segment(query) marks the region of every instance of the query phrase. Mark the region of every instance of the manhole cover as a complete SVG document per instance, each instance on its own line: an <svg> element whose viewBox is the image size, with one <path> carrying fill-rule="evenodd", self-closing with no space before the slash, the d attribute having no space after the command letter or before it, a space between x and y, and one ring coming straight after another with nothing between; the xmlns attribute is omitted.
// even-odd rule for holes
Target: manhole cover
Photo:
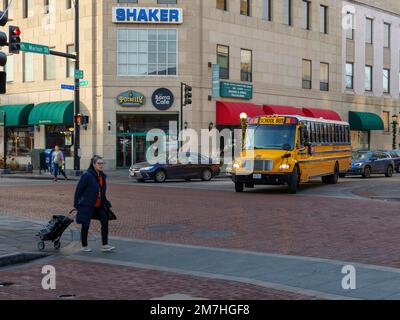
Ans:
<svg viewBox="0 0 400 320"><path fill-rule="evenodd" d="M236 233L231 231L199 231L201 232L196 232L192 234L194 237L205 238L223 238L232 237L236 236Z"/></svg>
<svg viewBox="0 0 400 320"><path fill-rule="evenodd" d="M155 232L175 232L180 231L185 228L184 227L183 225L157 225L155 226L144 227L146 231Z"/></svg>
<svg viewBox="0 0 400 320"><path fill-rule="evenodd" d="M13 283L9 282L0 282L0 288L4 287L8 287L13 285Z"/></svg>
<svg viewBox="0 0 400 320"><path fill-rule="evenodd" d="M65 294L57 296L61 299L75 299L76 297L76 295L74 294Z"/></svg>

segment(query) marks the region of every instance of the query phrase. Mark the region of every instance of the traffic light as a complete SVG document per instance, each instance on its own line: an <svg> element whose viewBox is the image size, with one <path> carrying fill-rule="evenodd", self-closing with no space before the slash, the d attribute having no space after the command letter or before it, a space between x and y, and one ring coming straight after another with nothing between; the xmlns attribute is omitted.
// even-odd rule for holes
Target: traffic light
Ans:
<svg viewBox="0 0 400 320"><path fill-rule="evenodd" d="M9 53L18 54L20 53L21 47L21 37L20 39L21 32L20 28L17 26L9 26Z"/></svg>
<svg viewBox="0 0 400 320"><path fill-rule="evenodd" d="M191 105L192 103L192 87L188 85L185 84L185 90L184 88L185 94L184 103L185 107L187 105Z"/></svg>
<svg viewBox="0 0 400 320"><path fill-rule="evenodd" d="M89 116L84 116L86 115L77 114L79 115L75 115L75 121L76 125L81 126L81 125L83 126L87 126L89 123Z"/></svg>
<svg viewBox="0 0 400 320"><path fill-rule="evenodd" d="M3 69L3 71L0 71L0 94L5 94L6 92L6 73ZM6 33L2 32L0 32L0 47L3 47L8 45L8 41ZM6 66L7 60L7 56L5 52L0 51L0 66L4 68ZM4 12L0 11L0 26L4 26L6 25L8 21L8 17Z"/></svg>

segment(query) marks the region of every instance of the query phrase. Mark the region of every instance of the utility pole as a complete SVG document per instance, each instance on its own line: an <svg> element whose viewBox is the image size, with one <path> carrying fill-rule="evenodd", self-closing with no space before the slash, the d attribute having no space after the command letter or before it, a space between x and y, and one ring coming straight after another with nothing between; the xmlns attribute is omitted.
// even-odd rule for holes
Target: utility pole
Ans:
<svg viewBox="0 0 400 320"><path fill-rule="evenodd" d="M80 149L80 125L74 121L74 170L77 176L80 174L80 158L81 154ZM74 0L75 6L75 53L76 51L75 58L75 70L79 70L80 66L79 43L79 0ZM75 79L74 114L76 116L80 114L80 79L74 76Z"/></svg>
<svg viewBox="0 0 400 320"><path fill-rule="evenodd" d="M6 128L6 112L4 111L2 112L3 116L3 167L0 171L1 174L9 174L10 172L7 168L7 162L6 164L7 156L7 140L6 133L7 135Z"/></svg>

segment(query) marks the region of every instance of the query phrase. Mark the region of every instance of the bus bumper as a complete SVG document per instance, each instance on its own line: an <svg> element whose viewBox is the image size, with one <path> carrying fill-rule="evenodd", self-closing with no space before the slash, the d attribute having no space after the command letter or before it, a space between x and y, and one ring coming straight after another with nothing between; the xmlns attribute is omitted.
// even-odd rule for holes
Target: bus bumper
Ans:
<svg viewBox="0 0 400 320"><path fill-rule="evenodd" d="M289 173L285 174L258 174L242 175L232 174L232 181L235 183L251 184L258 185L280 185L287 184L290 179L291 175L292 174Z"/></svg>

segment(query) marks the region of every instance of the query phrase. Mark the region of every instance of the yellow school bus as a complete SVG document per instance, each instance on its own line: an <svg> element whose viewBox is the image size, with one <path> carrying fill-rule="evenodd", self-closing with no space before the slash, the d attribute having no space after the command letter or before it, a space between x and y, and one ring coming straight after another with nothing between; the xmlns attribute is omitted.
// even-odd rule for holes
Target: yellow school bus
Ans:
<svg viewBox="0 0 400 320"><path fill-rule="evenodd" d="M235 192L243 192L245 187L252 188L256 185L283 185L288 184L288 193L297 193L300 183L305 183L314 178L321 177L323 182L327 184L337 184L339 176L344 176L350 167L352 155L350 128L348 122L335 121L297 116L273 115L275 116L261 116L248 119L243 149L239 158L234 161L232 168L232 179L235 184Z"/></svg>

